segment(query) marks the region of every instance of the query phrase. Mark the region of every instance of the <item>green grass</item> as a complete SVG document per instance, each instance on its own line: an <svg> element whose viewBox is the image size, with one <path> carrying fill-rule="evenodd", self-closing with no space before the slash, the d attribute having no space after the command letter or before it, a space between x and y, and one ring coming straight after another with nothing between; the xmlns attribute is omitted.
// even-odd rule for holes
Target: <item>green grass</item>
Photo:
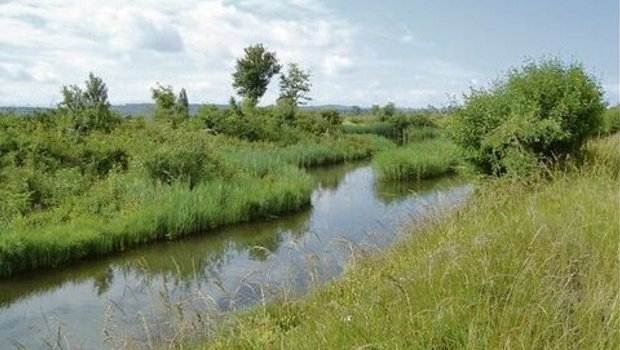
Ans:
<svg viewBox="0 0 620 350"><path fill-rule="evenodd" d="M110 217L105 216L105 207L96 215L84 212L65 222L58 218L62 212L52 212L39 215L37 219L46 224L38 226L34 217L15 221L10 231L0 235L0 276L7 276L19 271L60 265L81 258L127 249L154 240L175 238L229 224L267 218L284 213L298 211L308 205L312 186L310 177L293 166L283 166L260 178L250 176L236 177L234 181L215 180L201 184L191 190L184 184L174 184L170 186L150 186L141 182L117 181L115 191L124 192L126 199L122 210L113 210Z"/></svg>
<svg viewBox="0 0 620 350"><path fill-rule="evenodd" d="M393 137L395 134L394 126L387 122L380 122L375 122L359 124L354 124L352 123L343 125L343 132L350 134L373 134L380 135L386 137Z"/></svg>
<svg viewBox="0 0 620 350"><path fill-rule="evenodd" d="M552 173L550 177L526 182L510 179L486 183L465 207L424 227L412 227L407 239L380 254L358 256L340 281L318 288L303 300L275 302L242 315L221 330L218 337L198 348L229 349L323 349L489 349L508 348L531 349L616 349L620 346L619 246L618 174L620 136L591 144L586 166L568 171Z"/></svg>
<svg viewBox="0 0 620 350"><path fill-rule="evenodd" d="M309 205L313 182L301 168L330 164L370 157L374 153L394 146L392 142L376 135L331 135L319 136L295 130L298 142L248 141L225 135L213 135L205 131L199 120L191 120L175 127L163 122L134 119L123 120L111 133L95 132L85 135L67 132L57 118L0 116L0 219L0 278L31 269L59 266L80 259L128 249L153 240L172 239L230 224L272 218L278 215L299 210Z"/></svg>
<svg viewBox="0 0 620 350"><path fill-rule="evenodd" d="M396 149L391 149L377 154L373 162L374 166L378 173L380 179L393 181L411 179L424 179L441 176L449 173L453 171L458 162L458 157L455 147L450 143L442 139L434 139L415 143L411 143Z"/></svg>

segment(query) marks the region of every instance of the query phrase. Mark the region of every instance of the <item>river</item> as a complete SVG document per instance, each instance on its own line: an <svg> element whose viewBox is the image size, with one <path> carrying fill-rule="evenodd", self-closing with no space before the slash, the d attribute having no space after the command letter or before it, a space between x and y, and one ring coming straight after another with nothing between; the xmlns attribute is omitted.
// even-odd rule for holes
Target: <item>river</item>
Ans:
<svg viewBox="0 0 620 350"><path fill-rule="evenodd" d="M377 181L374 171L367 163L352 163L309 171L316 181L309 210L294 215L275 218L266 222L237 225L175 241L157 242L129 251L56 269L22 274L0 281L0 349L21 348L117 348L132 344L138 347L147 347L149 343L167 341L172 334L208 332L217 321L233 310L242 309L274 296L293 297L306 291L310 287L338 277L354 252L376 251L402 237L404 225L420 224L429 217L443 213L464 200L472 188L456 179L446 178L418 183L387 184Z"/></svg>

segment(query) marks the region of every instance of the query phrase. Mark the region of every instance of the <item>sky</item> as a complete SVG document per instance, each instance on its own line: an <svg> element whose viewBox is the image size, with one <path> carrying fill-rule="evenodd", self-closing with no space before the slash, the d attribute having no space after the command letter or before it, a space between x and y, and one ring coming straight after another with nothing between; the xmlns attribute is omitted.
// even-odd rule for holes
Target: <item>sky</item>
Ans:
<svg viewBox="0 0 620 350"><path fill-rule="evenodd" d="M174 1L152 0L0 0L0 106L30 106L51 107L58 104L62 85L82 84L90 71L101 77L108 86L112 104L150 102L150 89L158 83L187 89L190 103L226 103L234 93L231 76L237 58L243 54L243 47L262 42L284 64L295 62L312 73L312 105L333 104L368 106L392 101L401 107L443 106L458 99L471 88L480 88L501 77L511 68L520 66L527 58L558 57L567 62L580 61L600 83L610 104L619 103L619 0L438 0L434 1L412 0L334 0L330 1L300 0L180 0ZM273 103L279 91L275 79L262 100L263 105Z"/></svg>

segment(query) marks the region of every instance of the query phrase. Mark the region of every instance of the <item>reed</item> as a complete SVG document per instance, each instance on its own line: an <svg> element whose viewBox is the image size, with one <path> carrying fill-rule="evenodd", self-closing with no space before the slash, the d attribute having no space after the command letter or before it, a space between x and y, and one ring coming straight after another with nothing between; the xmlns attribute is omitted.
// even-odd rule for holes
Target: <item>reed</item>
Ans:
<svg viewBox="0 0 620 350"><path fill-rule="evenodd" d="M533 182L508 178L484 183L468 206L421 227L411 227L409 237L396 246L377 255L358 257L341 280L316 289L307 298L296 301L275 302L268 307L241 315L221 331L218 337L195 347L215 349L242 348L285 348L289 349L352 348L424 349L433 348L561 348L614 349L620 346L620 312L618 244L620 235L618 231L618 188L617 163L609 161L607 155L618 154L618 137L590 144L590 159L584 166L552 173Z"/></svg>
<svg viewBox="0 0 620 350"><path fill-rule="evenodd" d="M454 171L455 167L458 163L458 156L457 149L450 143L442 139L432 139L406 145L400 148L392 149L379 153L374 159L373 164L382 180L387 180L424 179L441 176Z"/></svg>

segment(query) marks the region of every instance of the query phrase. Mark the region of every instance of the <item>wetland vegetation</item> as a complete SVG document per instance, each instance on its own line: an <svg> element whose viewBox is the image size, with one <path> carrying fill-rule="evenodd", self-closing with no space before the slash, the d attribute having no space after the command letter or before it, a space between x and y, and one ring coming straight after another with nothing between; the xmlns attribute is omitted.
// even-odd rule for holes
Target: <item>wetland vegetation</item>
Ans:
<svg viewBox="0 0 620 350"><path fill-rule="evenodd" d="M233 85L241 99L232 98L225 108L205 104L194 116L189 113L186 91L159 84L151 90L155 106L152 116L123 116L111 111L105 82L91 73L84 87L64 86L61 101L56 109L24 115L0 114L0 267L0 279L25 271L58 267L80 260L136 248L150 241L171 240L237 223L272 220L300 211L311 205L314 184L308 168L365 159L370 160L380 182L377 186L460 173L477 185L477 191L466 206L407 230L406 238L377 255L360 254L348 267L343 279L313 287L307 299L264 301L262 306L234 316L207 339L172 341L173 346L227 348L493 348L506 347L539 348L615 348L619 347L618 236L619 109L605 106L601 85L581 65L552 59L527 62L487 88L469 91L461 102L443 110L404 111L391 103L364 111L358 108L347 112L301 108L310 98L310 73L293 63L283 72L276 55L259 44L246 48L233 73ZM280 73L280 96L273 106L258 105L272 78Z"/></svg>

